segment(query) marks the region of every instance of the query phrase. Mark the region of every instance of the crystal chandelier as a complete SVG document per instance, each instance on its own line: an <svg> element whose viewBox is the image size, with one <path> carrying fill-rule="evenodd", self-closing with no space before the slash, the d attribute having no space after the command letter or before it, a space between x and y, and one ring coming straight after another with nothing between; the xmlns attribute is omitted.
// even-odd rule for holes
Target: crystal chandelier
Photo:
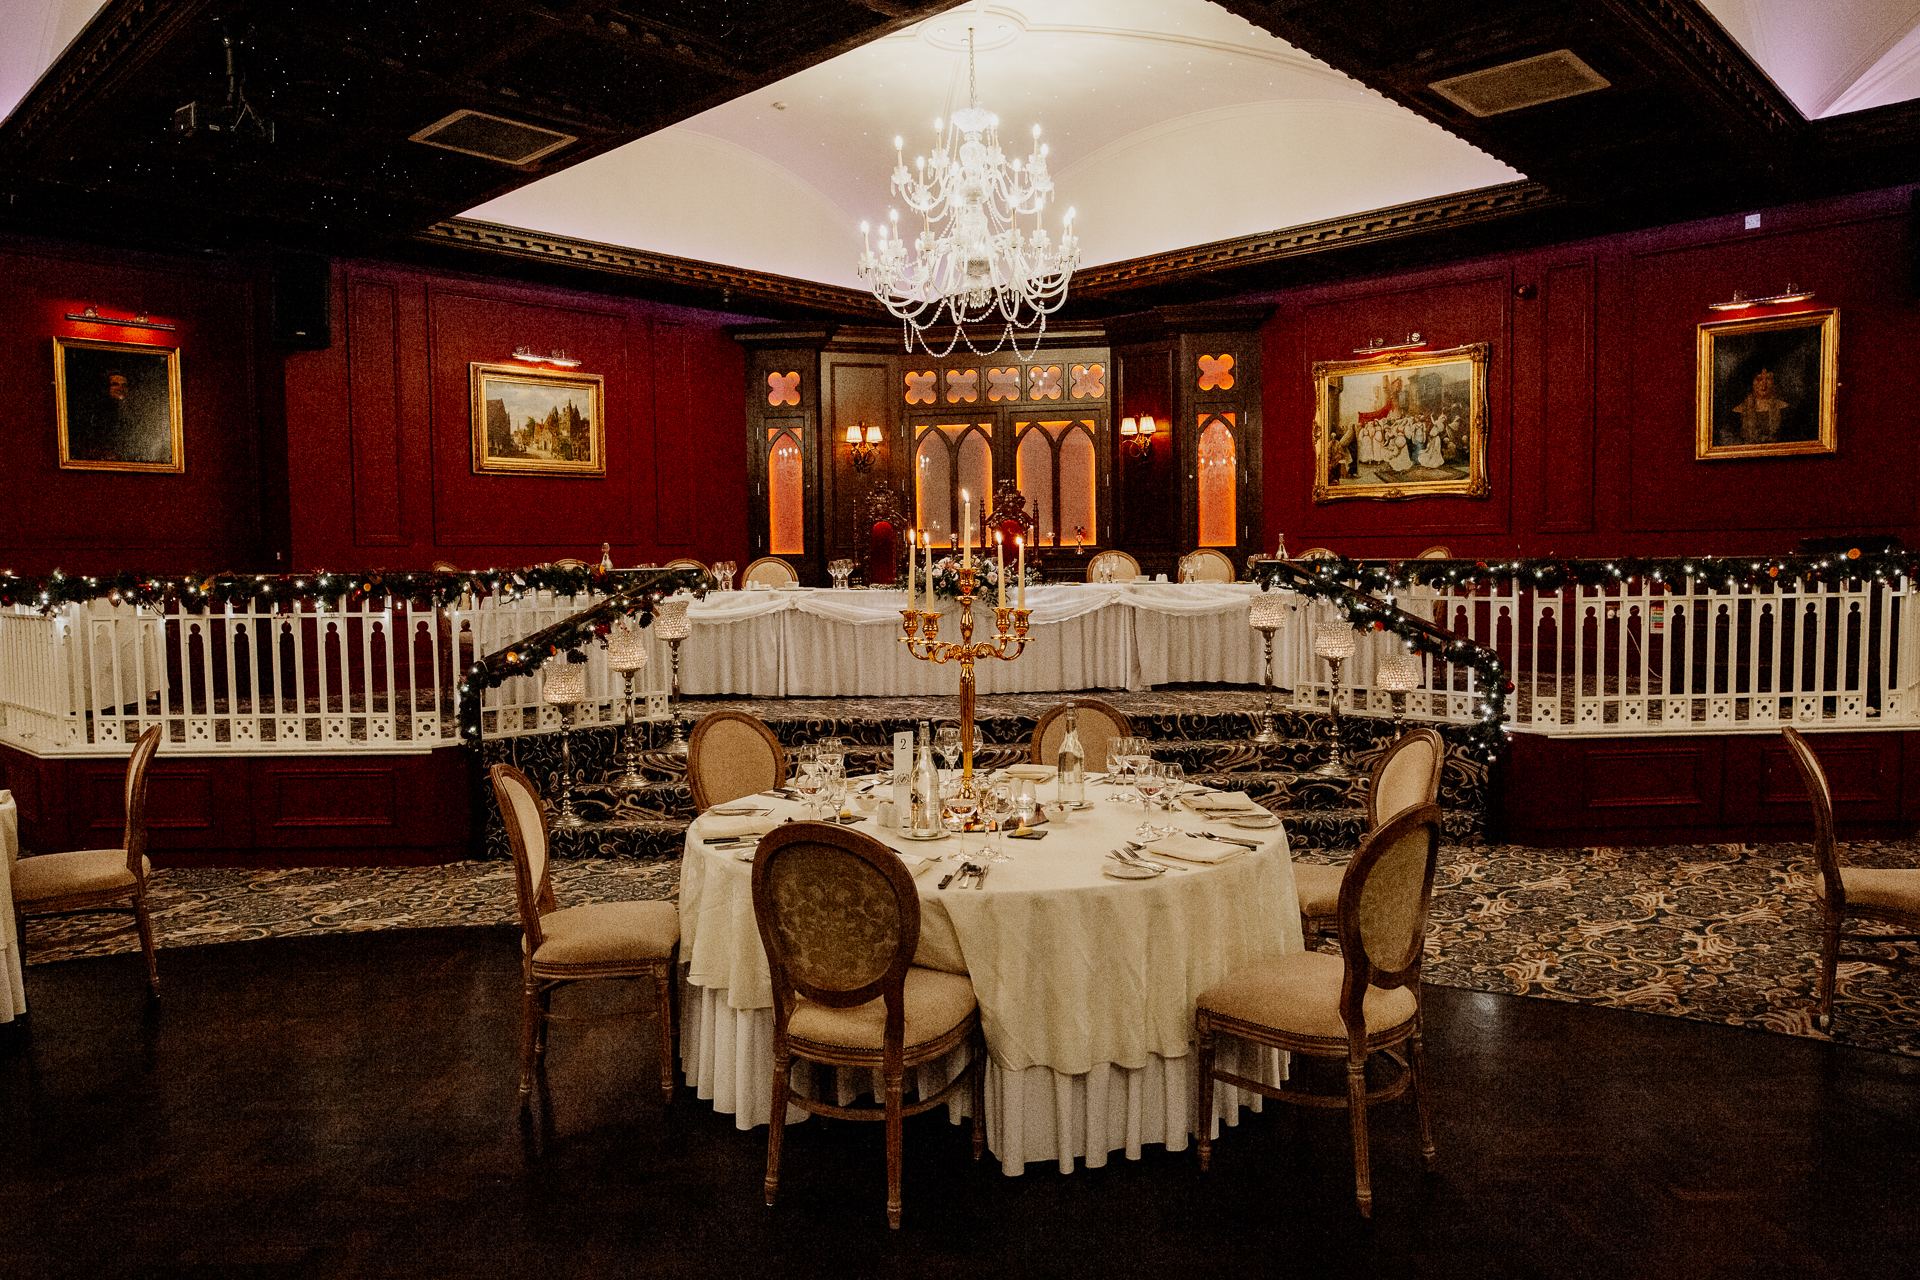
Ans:
<svg viewBox="0 0 1920 1280"><path fill-rule="evenodd" d="M920 157L913 172L904 164L903 139L897 138L892 190L924 219L910 256L896 209L877 228L877 243L863 222L864 249L857 270L889 312L902 320L905 345L910 352L917 338L928 355L945 356L963 339L975 355L989 355L1010 342L1020 355L1015 330L1036 329L1031 350L1037 350L1048 316L1062 305L1080 252L1069 207L1056 246L1039 221L1053 187L1038 124L1033 127L1034 148L1026 160L1007 160L998 141L998 117L980 108L973 68L973 31L969 29L969 104L948 122L934 121L937 144L931 159ZM967 334L967 326L1002 322L1001 336L989 350L981 351ZM954 336L943 351L933 352L924 332L944 318L954 326ZM1033 225L1024 231L1017 219L1031 215Z"/></svg>

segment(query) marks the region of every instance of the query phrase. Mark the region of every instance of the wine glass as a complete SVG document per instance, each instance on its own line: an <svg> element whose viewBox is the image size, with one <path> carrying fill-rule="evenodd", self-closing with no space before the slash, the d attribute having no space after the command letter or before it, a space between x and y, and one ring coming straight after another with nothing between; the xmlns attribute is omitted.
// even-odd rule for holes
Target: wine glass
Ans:
<svg viewBox="0 0 1920 1280"><path fill-rule="evenodd" d="M1141 736L1127 738L1126 763L1131 771L1137 776L1139 772L1154 763L1151 754L1151 739Z"/></svg>
<svg viewBox="0 0 1920 1280"><path fill-rule="evenodd" d="M1134 786L1146 808L1150 810L1154 807L1155 799L1166 789L1166 778L1162 765L1149 759L1144 763L1136 766L1133 775Z"/></svg>
<svg viewBox="0 0 1920 1280"><path fill-rule="evenodd" d="M1004 839L1004 821L1013 808L1012 789L1008 781L1002 780L987 784L979 788L979 807L982 817L992 832L997 851L993 861L1004 861L1009 855L1005 852Z"/></svg>
<svg viewBox="0 0 1920 1280"><path fill-rule="evenodd" d="M1177 762L1161 762L1158 767L1164 779L1164 788L1161 808L1171 811L1184 788L1185 781L1183 764Z"/></svg>
<svg viewBox="0 0 1920 1280"><path fill-rule="evenodd" d="M835 735L819 738L814 745L818 759L824 764L829 764L836 768L844 769L844 762L846 751L846 740Z"/></svg>
<svg viewBox="0 0 1920 1280"><path fill-rule="evenodd" d="M831 762L823 756L818 771L823 779L823 791L828 813L836 820L845 809L847 796L847 779L839 758L835 757Z"/></svg>
<svg viewBox="0 0 1920 1280"><path fill-rule="evenodd" d="M946 769L950 775L955 769L961 754L962 746L960 727L956 723L942 724L935 734L935 746L945 763Z"/></svg>
<svg viewBox="0 0 1920 1280"><path fill-rule="evenodd" d="M826 783L818 759L803 761L794 784L804 803L806 812L809 817L817 817L816 806Z"/></svg>
<svg viewBox="0 0 1920 1280"><path fill-rule="evenodd" d="M967 788L963 779L955 774L941 788L941 798L943 811L948 823L954 827L961 840L959 852L964 854L964 835L968 823L978 811L979 801L977 793Z"/></svg>

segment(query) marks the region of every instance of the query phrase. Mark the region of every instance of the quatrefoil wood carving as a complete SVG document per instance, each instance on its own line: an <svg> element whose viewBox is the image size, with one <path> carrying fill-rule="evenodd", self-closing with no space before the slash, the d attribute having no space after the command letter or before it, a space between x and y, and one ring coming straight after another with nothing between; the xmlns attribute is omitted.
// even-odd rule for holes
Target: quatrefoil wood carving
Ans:
<svg viewBox="0 0 1920 1280"><path fill-rule="evenodd" d="M1201 355L1198 359L1199 376L1197 385L1199 390L1230 389L1236 384L1232 369L1236 360L1230 353L1217 356Z"/></svg>
<svg viewBox="0 0 1920 1280"><path fill-rule="evenodd" d="M1011 368L991 368L987 369L988 391L987 397L990 402L1020 399L1020 370L1016 367Z"/></svg>
<svg viewBox="0 0 1920 1280"><path fill-rule="evenodd" d="M932 404L936 402L936 371L926 371L924 372L906 372L905 377L906 390L904 399L907 404L925 403Z"/></svg>
<svg viewBox="0 0 1920 1280"><path fill-rule="evenodd" d="M769 373L767 380L769 388L768 404L772 406L795 405L801 403L798 388L800 373L795 371L786 373Z"/></svg>
<svg viewBox="0 0 1920 1280"><path fill-rule="evenodd" d="M1104 396L1104 366L1098 364L1090 365L1076 365L1072 369L1072 381L1070 393L1072 398L1100 398Z"/></svg>

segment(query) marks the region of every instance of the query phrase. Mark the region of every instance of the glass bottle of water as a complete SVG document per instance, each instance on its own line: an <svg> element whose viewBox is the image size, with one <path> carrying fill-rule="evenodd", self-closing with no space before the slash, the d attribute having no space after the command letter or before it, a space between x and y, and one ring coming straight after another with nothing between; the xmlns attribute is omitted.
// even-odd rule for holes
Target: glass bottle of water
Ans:
<svg viewBox="0 0 1920 1280"><path fill-rule="evenodd" d="M930 723L923 720L918 726L916 756L911 782L911 832L918 836L930 836L942 830L940 779L934 762Z"/></svg>
<svg viewBox="0 0 1920 1280"><path fill-rule="evenodd" d="M1073 701L1067 701L1065 713L1067 729L1057 755L1057 772L1059 803L1063 806L1082 806L1085 802L1084 749L1077 731L1077 714Z"/></svg>

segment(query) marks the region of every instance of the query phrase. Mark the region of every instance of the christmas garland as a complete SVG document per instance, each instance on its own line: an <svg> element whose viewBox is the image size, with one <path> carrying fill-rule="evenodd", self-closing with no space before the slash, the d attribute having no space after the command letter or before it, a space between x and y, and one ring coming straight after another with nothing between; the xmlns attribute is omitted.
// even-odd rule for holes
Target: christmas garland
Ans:
<svg viewBox="0 0 1920 1280"><path fill-rule="evenodd" d="M1352 560L1336 558L1289 562L1319 578L1354 582L1365 591L1380 592L1415 586L1478 588L1515 586L1553 592L1570 586L1605 587L1636 580L1675 583L1691 580L1717 586L1792 585L1802 583L1836 586L1845 582L1871 580L1889 584L1899 578L1920 578L1920 550L1854 546L1832 551L1779 556L1684 556L1680 557L1534 558L1503 560ZM1262 581L1276 561L1254 559L1249 566L1249 580Z"/></svg>

